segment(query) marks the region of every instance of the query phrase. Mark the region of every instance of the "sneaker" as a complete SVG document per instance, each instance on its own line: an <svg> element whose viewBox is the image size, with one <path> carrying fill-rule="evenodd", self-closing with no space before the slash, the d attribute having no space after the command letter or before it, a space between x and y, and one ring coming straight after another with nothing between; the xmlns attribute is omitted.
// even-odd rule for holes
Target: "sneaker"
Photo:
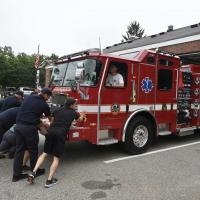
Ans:
<svg viewBox="0 0 200 200"><path fill-rule="evenodd" d="M27 182L31 184L34 183L34 180L36 176L36 174L37 173L33 172L32 173L28 175L27 180Z"/></svg>
<svg viewBox="0 0 200 200"><path fill-rule="evenodd" d="M19 174L21 175L13 176L12 181L12 182L16 182L23 179L27 178L28 174Z"/></svg>
<svg viewBox="0 0 200 200"><path fill-rule="evenodd" d="M11 159L15 158L14 157L15 152L9 152L8 154L8 158Z"/></svg>
<svg viewBox="0 0 200 200"><path fill-rule="evenodd" d="M29 166L25 165L22 167L22 171L24 172L32 170L31 169Z"/></svg>
<svg viewBox="0 0 200 200"><path fill-rule="evenodd" d="M37 177L45 174L45 169L38 169L36 173L36 176L34 177Z"/></svg>
<svg viewBox="0 0 200 200"><path fill-rule="evenodd" d="M58 180L56 178L52 178L52 180L47 180L45 186L43 187L48 188L49 188L57 184Z"/></svg>
<svg viewBox="0 0 200 200"><path fill-rule="evenodd" d="M0 159L6 158L6 156L4 154L0 154Z"/></svg>
<svg viewBox="0 0 200 200"><path fill-rule="evenodd" d="M0 159L7 158L8 158L8 153L6 152L0 152Z"/></svg>

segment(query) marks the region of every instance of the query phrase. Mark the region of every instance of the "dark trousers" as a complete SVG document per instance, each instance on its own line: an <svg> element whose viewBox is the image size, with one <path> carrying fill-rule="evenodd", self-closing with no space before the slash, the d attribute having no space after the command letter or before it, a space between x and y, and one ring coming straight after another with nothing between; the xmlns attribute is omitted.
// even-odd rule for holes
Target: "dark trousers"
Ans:
<svg viewBox="0 0 200 200"><path fill-rule="evenodd" d="M16 138L15 133L11 132L13 131L8 130L3 136L2 141L0 144L0 152L8 152L13 154L15 151L16 142Z"/></svg>
<svg viewBox="0 0 200 200"><path fill-rule="evenodd" d="M22 171L23 159L24 155L24 151L27 149L29 152L30 158L30 162L31 170L33 170L36 164L38 156L38 148L39 138L36 126L31 125L27 125L17 124L15 128L16 140L16 150L14 158L14 164L13 171L14 171L13 175L16 176L20 175Z"/></svg>
<svg viewBox="0 0 200 200"><path fill-rule="evenodd" d="M4 129L3 123L4 122L0 121L0 143L1 143L3 136L5 132L5 127Z"/></svg>
<svg viewBox="0 0 200 200"><path fill-rule="evenodd" d="M8 122L5 122L0 120L0 143L1 143L4 133L8 130L14 125Z"/></svg>

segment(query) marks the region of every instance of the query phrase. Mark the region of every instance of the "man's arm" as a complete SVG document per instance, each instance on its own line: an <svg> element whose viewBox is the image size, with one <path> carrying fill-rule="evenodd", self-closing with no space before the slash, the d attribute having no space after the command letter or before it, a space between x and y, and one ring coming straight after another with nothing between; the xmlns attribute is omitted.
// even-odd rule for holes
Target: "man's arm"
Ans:
<svg viewBox="0 0 200 200"><path fill-rule="evenodd" d="M44 111L45 117L47 117L51 123L51 118L52 118L51 114L50 109L47 103L46 103Z"/></svg>
<svg viewBox="0 0 200 200"><path fill-rule="evenodd" d="M111 86L110 81L110 76L109 73L106 79L106 86Z"/></svg>

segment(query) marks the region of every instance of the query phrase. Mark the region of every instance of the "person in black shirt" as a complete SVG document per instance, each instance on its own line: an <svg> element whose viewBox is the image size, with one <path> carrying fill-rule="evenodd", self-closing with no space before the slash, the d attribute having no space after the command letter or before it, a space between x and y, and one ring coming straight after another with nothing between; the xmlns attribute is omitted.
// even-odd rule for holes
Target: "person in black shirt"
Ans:
<svg viewBox="0 0 200 200"><path fill-rule="evenodd" d="M12 181L15 182L19 180L27 177L27 174L22 174L22 165L24 153L25 149L27 148L29 152L30 158L30 163L31 169L32 171L37 161L38 155L38 149L39 137L37 129L37 125L40 123L40 119L44 113L50 120L50 109L47 103L46 102L50 97L52 94L51 90L47 88L44 88L39 95L31 95L25 98L19 110L17 117L15 130L16 134L16 152L14 158L13 177ZM39 171L38 169L38 175L44 174L45 170L44 169L40 169Z"/></svg>
<svg viewBox="0 0 200 200"><path fill-rule="evenodd" d="M15 95L14 96L10 96L5 99L4 100L2 104L1 109L0 111L2 112L10 108L17 107L19 107L21 105L23 98L23 92L21 91L17 91Z"/></svg>
<svg viewBox="0 0 200 200"><path fill-rule="evenodd" d="M0 144L2 140L2 138L5 132L11 128L16 122L17 112L18 114L19 108L20 107L14 107L16 108L11 108L5 111L0 113Z"/></svg>
<svg viewBox="0 0 200 200"><path fill-rule="evenodd" d="M80 114L75 111L76 106L76 102L73 98L68 98L65 103L65 107L55 111L53 114L52 122L48 131L45 142L44 147L44 151L40 156L32 173L28 175L28 182L32 184L39 168L43 163L47 157L47 155L53 155L53 161L51 165L49 175L45 185L47 188L52 186L56 184L57 183L57 179L53 178L54 175L59 163L60 158L62 155L64 151L65 142L67 138L67 132L68 132L73 121L78 119L82 120L86 119L84 114Z"/></svg>

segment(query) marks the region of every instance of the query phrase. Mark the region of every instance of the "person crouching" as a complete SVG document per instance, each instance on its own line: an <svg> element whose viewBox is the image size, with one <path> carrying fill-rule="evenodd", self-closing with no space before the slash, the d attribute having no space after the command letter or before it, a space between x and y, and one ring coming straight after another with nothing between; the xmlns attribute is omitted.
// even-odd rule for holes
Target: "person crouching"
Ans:
<svg viewBox="0 0 200 200"><path fill-rule="evenodd" d="M29 183L33 183L36 176L37 171L39 168L44 162L48 155L52 155L53 159L52 163L50 167L50 171L46 182L45 187L48 188L56 184L58 180L57 179L53 177L59 164L60 158L64 152L65 142L67 138L67 133L69 130L71 125L74 120L82 120L86 119L84 114L79 114L79 113L75 111L76 106L76 102L77 101L72 98L68 98L65 103L65 107L59 109L55 111L54 111L50 127L46 136L45 144L44 145L44 151L40 156L37 161L36 165L32 173L28 175L28 181Z"/></svg>

